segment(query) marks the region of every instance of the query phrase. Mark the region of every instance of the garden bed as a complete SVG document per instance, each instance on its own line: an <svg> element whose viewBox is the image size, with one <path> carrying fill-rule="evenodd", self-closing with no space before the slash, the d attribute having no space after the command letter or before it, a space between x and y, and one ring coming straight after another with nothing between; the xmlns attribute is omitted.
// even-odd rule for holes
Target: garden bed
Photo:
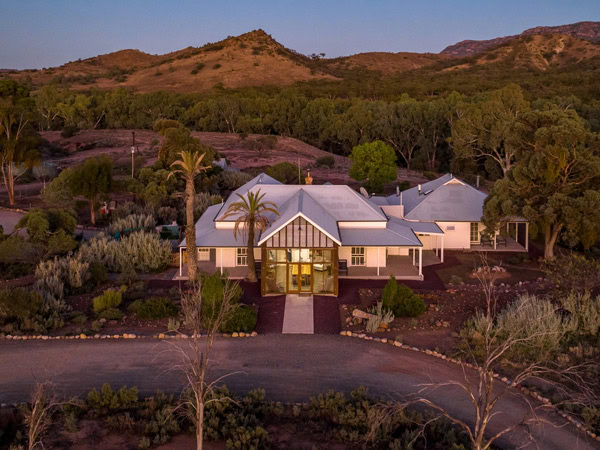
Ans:
<svg viewBox="0 0 600 450"><path fill-rule="evenodd" d="M416 318L400 317L393 319L386 332L366 333L366 320L357 321L352 314L355 308L365 312L383 298L383 288L363 288L358 290L360 305L355 305L344 304L339 306L342 330L363 333L382 338L395 339L407 344L429 349L447 351L452 350L455 346L455 339L463 323L472 316L476 311L485 309L486 305L485 299L479 285L464 284L447 290L424 291L418 292L426 304L426 311ZM521 282L512 287L502 283L498 283L498 308L500 309L516 298L519 293L543 294L549 291L550 287L546 282Z"/></svg>

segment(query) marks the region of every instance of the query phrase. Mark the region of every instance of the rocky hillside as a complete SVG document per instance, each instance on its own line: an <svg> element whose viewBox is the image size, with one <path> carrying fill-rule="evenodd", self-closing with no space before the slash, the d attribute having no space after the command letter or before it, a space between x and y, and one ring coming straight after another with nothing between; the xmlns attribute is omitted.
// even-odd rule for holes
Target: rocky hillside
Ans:
<svg viewBox="0 0 600 450"><path fill-rule="evenodd" d="M339 58L323 60L321 62L327 69L332 71L341 70L361 69L379 72L386 75L417 69L442 61L447 60L449 56L432 53L421 53L401 52L397 53L383 52L367 52Z"/></svg>
<svg viewBox="0 0 600 450"><path fill-rule="evenodd" d="M311 60L288 49L277 42L261 29L235 37L230 37L220 42L207 44L201 47L191 47L164 55L152 55L136 50L126 50L68 63L60 67L40 70L26 70L9 74L15 78L29 78L35 86L53 81L69 84L74 89L88 89L92 87L107 89L121 86L131 88L138 92L164 90L176 92L196 92L205 91L219 85L229 88L235 88L259 85L285 85L300 81L323 79L336 79L331 75L320 72L310 65Z"/></svg>
<svg viewBox="0 0 600 450"><path fill-rule="evenodd" d="M514 39L473 57L459 64L444 69L445 71L458 70L478 66L499 63L515 69L522 68L539 70L544 71L552 67L562 67L577 64L590 59L600 57L600 45L592 42L565 35L529 35Z"/></svg>
<svg viewBox="0 0 600 450"><path fill-rule="evenodd" d="M482 53L489 49L506 43L517 38L525 36L536 35L558 34L571 36L596 43L600 42L600 22L585 21L572 24L556 26L540 26L526 30L518 35L506 36L488 40L466 40L447 47L440 54L456 57L463 57L475 55Z"/></svg>

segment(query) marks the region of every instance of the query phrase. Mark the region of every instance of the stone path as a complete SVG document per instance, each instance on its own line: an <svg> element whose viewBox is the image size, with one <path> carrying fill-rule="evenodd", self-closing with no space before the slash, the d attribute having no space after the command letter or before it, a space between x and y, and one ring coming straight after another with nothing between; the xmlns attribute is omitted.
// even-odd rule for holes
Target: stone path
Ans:
<svg viewBox="0 0 600 450"><path fill-rule="evenodd" d="M314 304L312 295L304 295L288 294L286 296L283 323L283 328L282 333L287 334L314 334Z"/></svg>

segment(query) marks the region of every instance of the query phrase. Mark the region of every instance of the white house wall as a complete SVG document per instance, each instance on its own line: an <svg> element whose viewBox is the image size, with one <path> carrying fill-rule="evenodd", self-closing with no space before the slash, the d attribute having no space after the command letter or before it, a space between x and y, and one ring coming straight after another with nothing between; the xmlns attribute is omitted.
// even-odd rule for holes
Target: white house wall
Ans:
<svg viewBox="0 0 600 450"><path fill-rule="evenodd" d="M384 267L386 266L386 247L375 248L377 247L366 247L366 266L369 267ZM379 254L379 265L377 259Z"/></svg>
<svg viewBox="0 0 600 450"><path fill-rule="evenodd" d="M235 267L236 261L236 248L216 248L216 267Z"/></svg>
<svg viewBox="0 0 600 450"><path fill-rule="evenodd" d="M444 249L468 249L471 247L470 236L470 222L436 222L440 227L444 233ZM433 243L435 238L434 236L430 236L429 245ZM483 230L483 226L480 223L479 231ZM422 240L424 245L426 236L423 236ZM432 247L423 247L429 249ZM454 229L448 229L449 227Z"/></svg>

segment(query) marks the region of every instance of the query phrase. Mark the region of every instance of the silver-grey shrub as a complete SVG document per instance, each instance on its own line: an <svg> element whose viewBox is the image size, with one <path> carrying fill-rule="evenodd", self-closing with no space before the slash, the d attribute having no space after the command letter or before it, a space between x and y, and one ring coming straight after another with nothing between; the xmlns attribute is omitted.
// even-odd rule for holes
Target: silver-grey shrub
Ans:
<svg viewBox="0 0 600 450"><path fill-rule="evenodd" d="M203 192L196 195L195 200L194 213L195 217L198 217L204 213L208 207L222 202L222 197L219 195L212 195Z"/></svg>
<svg viewBox="0 0 600 450"><path fill-rule="evenodd" d="M572 293L560 300L564 309L570 313L571 322L569 332L580 335L587 335L596 336L600 330L600 297L594 297L588 292L583 294Z"/></svg>
<svg viewBox="0 0 600 450"><path fill-rule="evenodd" d="M517 300L498 313L492 323L489 335L493 341L492 345L498 347L509 341L512 343L504 354L505 358L516 363L528 361L544 361L554 356L560 351L563 338L573 327L572 318L561 315L557 306L548 300L525 294L518 297ZM461 331L461 336L467 341L472 352L478 357L482 357L484 350L483 345L489 320L486 314L480 311L471 319L467 323Z"/></svg>
<svg viewBox="0 0 600 450"><path fill-rule="evenodd" d="M83 260L89 263L97 262L105 266L108 271L120 273L132 268L136 271L144 273L158 271L165 268L171 259L172 249L169 241L161 240L158 234L139 231L123 237L118 241L107 236L102 233L82 245L80 249L80 254Z"/></svg>
<svg viewBox="0 0 600 450"><path fill-rule="evenodd" d="M61 258L55 257L54 259L40 262L36 268L35 277L34 289L41 294L45 301L47 309L60 312L67 308L63 301L64 297L83 287L89 278L89 264L81 259L80 255L72 255L70 254Z"/></svg>
<svg viewBox="0 0 600 450"><path fill-rule="evenodd" d="M172 256L172 248L170 242L165 240L160 239L159 235L155 233L136 232L122 238L119 244L119 260L122 273L128 265L133 265L136 271L145 273L150 272L155 272L166 268L170 261Z"/></svg>
<svg viewBox="0 0 600 450"><path fill-rule="evenodd" d="M240 187L250 181L253 177L249 174L243 172L225 171L221 173L222 183L224 188L230 190L234 190Z"/></svg>
<svg viewBox="0 0 600 450"><path fill-rule="evenodd" d="M146 214L132 214L127 216L113 220L108 227L108 234L112 236L118 232L122 232L126 230L144 230L149 231L153 230L156 225L155 219L152 215Z"/></svg>

